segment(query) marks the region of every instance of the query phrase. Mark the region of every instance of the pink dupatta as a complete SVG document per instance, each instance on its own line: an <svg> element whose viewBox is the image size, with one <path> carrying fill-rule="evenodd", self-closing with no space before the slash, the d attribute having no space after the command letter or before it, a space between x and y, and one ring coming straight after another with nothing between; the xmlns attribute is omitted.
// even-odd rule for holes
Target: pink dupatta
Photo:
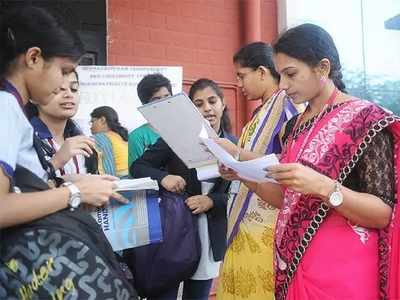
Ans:
<svg viewBox="0 0 400 300"><path fill-rule="evenodd" d="M400 283L399 271L400 213L395 205L391 224L384 230L367 229L352 224L319 199L297 193L285 189L284 204L279 214L276 228L275 251L276 299L297 299L301 300L314 299L357 299L362 300L371 299L400 299L399 289ZM301 133L293 143L288 144L282 155L281 162L294 162L298 159L302 163L342 183L350 173L376 133L387 127L393 135L396 173L396 191L400 191L400 182L397 175L400 168L400 119L368 101L355 100L328 109L309 132ZM396 192L397 204L400 196Z"/></svg>

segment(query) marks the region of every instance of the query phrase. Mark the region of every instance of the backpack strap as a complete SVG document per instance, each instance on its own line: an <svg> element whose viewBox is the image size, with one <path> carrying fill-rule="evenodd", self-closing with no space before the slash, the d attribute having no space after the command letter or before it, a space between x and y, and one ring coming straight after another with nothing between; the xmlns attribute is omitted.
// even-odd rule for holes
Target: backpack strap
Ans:
<svg viewBox="0 0 400 300"><path fill-rule="evenodd" d="M46 172L50 181L57 187L61 186L61 184L65 182L62 178L58 177L57 176L54 167L51 162L46 159L46 153L49 147L47 144L45 144L34 132L33 137L33 147L34 147L37 154L42 167ZM53 151L53 149L50 150Z"/></svg>

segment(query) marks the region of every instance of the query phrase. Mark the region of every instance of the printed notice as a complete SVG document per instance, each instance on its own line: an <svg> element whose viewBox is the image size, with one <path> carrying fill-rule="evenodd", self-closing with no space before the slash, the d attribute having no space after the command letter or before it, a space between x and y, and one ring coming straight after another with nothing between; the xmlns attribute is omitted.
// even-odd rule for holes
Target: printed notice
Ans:
<svg viewBox="0 0 400 300"><path fill-rule="evenodd" d="M122 204L114 200L111 201L109 206L97 208L91 213L103 230L114 251L118 251L145 245L162 241L162 233L160 217L158 192L149 190L140 190L136 191L119 191L123 196L131 201L127 204Z"/></svg>

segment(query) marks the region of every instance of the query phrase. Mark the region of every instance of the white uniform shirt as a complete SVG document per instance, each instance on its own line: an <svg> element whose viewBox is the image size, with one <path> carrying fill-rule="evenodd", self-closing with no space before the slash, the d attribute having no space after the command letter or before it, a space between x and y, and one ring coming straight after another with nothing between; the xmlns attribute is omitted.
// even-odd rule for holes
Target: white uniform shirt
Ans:
<svg viewBox="0 0 400 300"><path fill-rule="evenodd" d="M0 114L0 138L2 145L0 148L0 165L7 176L13 178L16 165L18 164L30 170L45 181L47 181L47 176L40 163L39 159L33 146L33 129L25 115L15 96L10 93L4 91L0 91L0 104L2 108Z"/></svg>
<svg viewBox="0 0 400 300"><path fill-rule="evenodd" d="M56 152L60 150L61 146L56 142L46 124L41 121L38 117L34 117L31 119L31 123L36 133L43 142L47 144L49 148ZM82 155L77 155L72 158L61 168L56 171L56 175L59 177L63 175L78 174L87 174L85 163L85 157ZM52 156L46 155L46 159L50 160Z"/></svg>
<svg viewBox="0 0 400 300"><path fill-rule="evenodd" d="M198 225L199 235L201 243L201 255L197 270L196 271L191 278L193 280L207 280L212 279L218 277L219 270L220 266L220 262L216 262L214 259L208 230L208 226L207 215L204 213L200 213L198 219ZM205 182L201 182L202 190L202 195L207 195L212 188L214 184L213 183Z"/></svg>

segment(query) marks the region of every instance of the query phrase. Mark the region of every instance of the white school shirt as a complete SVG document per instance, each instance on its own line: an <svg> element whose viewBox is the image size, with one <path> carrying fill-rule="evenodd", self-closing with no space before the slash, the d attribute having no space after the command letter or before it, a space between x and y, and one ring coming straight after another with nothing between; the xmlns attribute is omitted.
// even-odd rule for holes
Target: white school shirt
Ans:
<svg viewBox="0 0 400 300"><path fill-rule="evenodd" d="M196 271L191 278L193 280L207 280L212 279L218 277L219 270L221 261L216 262L213 255L208 229L208 225L207 216L204 212L198 215L198 225L199 235L201 243L201 255L199 264ZM212 188L214 184L206 181L201 182L202 192L203 195L207 195Z"/></svg>
<svg viewBox="0 0 400 300"><path fill-rule="evenodd" d="M33 117L30 122L39 138L51 148L56 152L60 150L61 146L56 142L46 124L42 120L37 117ZM60 176L64 175L77 174L87 174L85 163L85 157L82 155L77 155L70 159L61 169L55 170L56 176L60 177ZM46 154L46 159L49 160L52 158Z"/></svg>
<svg viewBox="0 0 400 300"><path fill-rule="evenodd" d="M45 170L43 170L36 152L33 146L33 129L25 115L15 96L10 93L4 91L0 91L0 104L2 108L0 112L0 139L2 144L0 148L0 166L8 177L13 178L16 165L18 164L28 169L41 178L46 181L48 179Z"/></svg>

